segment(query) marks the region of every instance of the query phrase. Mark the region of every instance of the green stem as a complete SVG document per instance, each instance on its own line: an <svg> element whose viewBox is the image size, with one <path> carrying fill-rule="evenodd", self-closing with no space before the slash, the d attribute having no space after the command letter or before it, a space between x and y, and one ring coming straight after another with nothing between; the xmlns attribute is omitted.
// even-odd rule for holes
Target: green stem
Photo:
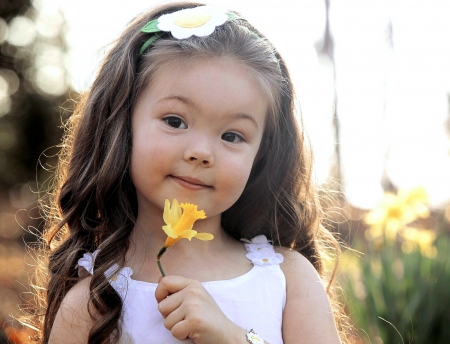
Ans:
<svg viewBox="0 0 450 344"><path fill-rule="evenodd" d="M160 259L167 249L167 247L162 247L159 252L157 256L157 263L162 276L165 277L166 275L163 269L161 264Z"/></svg>
<svg viewBox="0 0 450 344"><path fill-rule="evenodd" d="M162 276L164 277L166 276L161 264L160 260L157 260L157 263Z"/></svg>

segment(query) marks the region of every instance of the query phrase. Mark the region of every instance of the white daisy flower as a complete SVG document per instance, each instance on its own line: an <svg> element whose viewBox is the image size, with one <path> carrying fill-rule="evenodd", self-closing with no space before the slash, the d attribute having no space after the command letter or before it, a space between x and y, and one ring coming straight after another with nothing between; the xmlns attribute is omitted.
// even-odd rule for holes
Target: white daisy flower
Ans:
<svg viewBox="0 0 450 344"><path fill-rule="evenodd" d="M274 252L273 248L271 249L262 249L261 251L255 252L251 252L247 254L246 255L247 258L252 261L252 264L261 266L278 264L282 263L284 259L282 255Z"/></svg>
<svg viewBox="0 0 450 344"><path fill-rule="evenodd" d="M265 266L269 267L273 265L277 265L283 262L284 258L281 254L275 252L273 247L268 239L263 235L259 235L250 240L244 239L240 240L244 242L248 252L245 256L255 265L261 266Z"/></svg>
<svg viewBox="0 0 450 344"><path fill-rule="evenodd" d="M214 6L200 6L195 8L185 9L173 13L162 15L158 20L157 26L159 30L169 32L177 39L183 39L188 38L194 35L198 37L204 37L209 35L214 32L215 28L225 23L228 18L227 12Z"/></svg>
<svg viewBox="0 0 450 344"><path fill-rule="evenodd" d="M240 239L242 241L247 243L256 244L269 244L273 241L267 239L265 235L259 235L250 240L244 238Z"/></svg>

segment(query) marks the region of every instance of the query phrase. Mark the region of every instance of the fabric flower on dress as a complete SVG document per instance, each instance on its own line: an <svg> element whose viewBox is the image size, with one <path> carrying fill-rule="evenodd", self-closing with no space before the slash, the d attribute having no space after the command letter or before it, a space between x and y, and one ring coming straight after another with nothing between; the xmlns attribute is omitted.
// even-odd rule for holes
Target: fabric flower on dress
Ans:
<svg viewBox="0 0 450 344"><path fill-rule="evenodd" d="M274 251L273 247L264 235L259 235L251 240L241 239L241 241L244 241L246 247L249 252L246 256L255 265L261 266L265 266L276 265L282 263L284 259L282 255Z"/></svg>
<svg viewBox="0 0 450 344"><path fill-rule="evenodd" d="M240 239L245 243L246 248L251 252L256 252L262 250L260 249L268 248L272 248L271 241L267 239L264 235L260 235L255 237L251 240L244 239Z"/></svg>
<svg viewBox="0 0 450 344"><path fill-rule="evenodd" d="M246 243L253 244L271 244L272 241L267 239L265 235L259 235L250 240L244 238L240 239L242 241Z"/></svg>
<svg viewBox="0 0 450 344"><path fill-rule="evenodd" d="M105 272L105 276L109 281L112 287L120 294L121 294L127 290L129 282L131 281L131 276L133 273L132 269L128 267L121 268L118 272L118 266L114 265Z"/></svg>
<svg viewBox="0 0 450 344"><path fill-rule="evenodd" d="M78 263L75 268L78 268L78 275L83 278L84 272L80 270L81 266L83 268L92 275L93 273L95 259L98 253L98 249L92 253L88 252L82 255L84 256L78 260Z"/></svg>
<svg viewBox="0 0 450 344"><path fill-rule="evenodd" d="M163 15L158 18L157 27L162 31L170 32L175 38L180 39L188 38L194 35L198 37L203 37L212 34L217 26L224 24L228 18L227 12L216 7L212 6L200 6L193 8L185 9L172 13Z"/></svg>
<svg viewBox="0 0 450 344"><path fill-rule="evenodd" d="M273 265L282 263L284 260L283 256L281 254L274 252L273 248L271 249L263 249L259 251L255 252L251 252L246 255L246 257L250 260L251 260L254 265L264 266L267 265Z"/></svg>

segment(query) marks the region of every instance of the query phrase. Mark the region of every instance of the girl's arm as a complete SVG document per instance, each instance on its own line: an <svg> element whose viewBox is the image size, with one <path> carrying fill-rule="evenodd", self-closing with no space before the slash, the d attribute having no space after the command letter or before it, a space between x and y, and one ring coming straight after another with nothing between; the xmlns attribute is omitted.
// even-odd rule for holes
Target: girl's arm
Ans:
<svg viewBox="0 0 450 344"><path fill-rule="evenodd" d="M87 306L89 298L89 286L91 277L87 277L71 288L64 298L58 311L53 324L48 344L84 344L88 342L88 338L89 332L93 325L93 321L88 312Z"/></svg>
<svg viewBox="0 0 450 344"><path fill-rule="evenodd" d="M306 258L296 251L284 250L280 250L284 257L284 261L280 266L286 277L287 290L286 303L285 309L283 315L283 324L282 328L284 343L287 344L308 343L323 344L337 344L341 343L335 324L331 306L322 281L314 267Z"/></svg>

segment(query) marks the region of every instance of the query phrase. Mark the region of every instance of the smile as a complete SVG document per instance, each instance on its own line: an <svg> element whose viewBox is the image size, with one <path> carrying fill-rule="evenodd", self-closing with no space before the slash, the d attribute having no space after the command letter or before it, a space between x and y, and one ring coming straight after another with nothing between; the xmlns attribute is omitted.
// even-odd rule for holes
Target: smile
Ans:
<svg viewBox="0 0 450 344"><path fill-rule="evenodd" d="M187 177L181 176L177 176L169 175L170 178L181 186L187 189L192 190L202 190L207 189L212 187L210 186L205 184L201 181L194 178Z"/></svg>

